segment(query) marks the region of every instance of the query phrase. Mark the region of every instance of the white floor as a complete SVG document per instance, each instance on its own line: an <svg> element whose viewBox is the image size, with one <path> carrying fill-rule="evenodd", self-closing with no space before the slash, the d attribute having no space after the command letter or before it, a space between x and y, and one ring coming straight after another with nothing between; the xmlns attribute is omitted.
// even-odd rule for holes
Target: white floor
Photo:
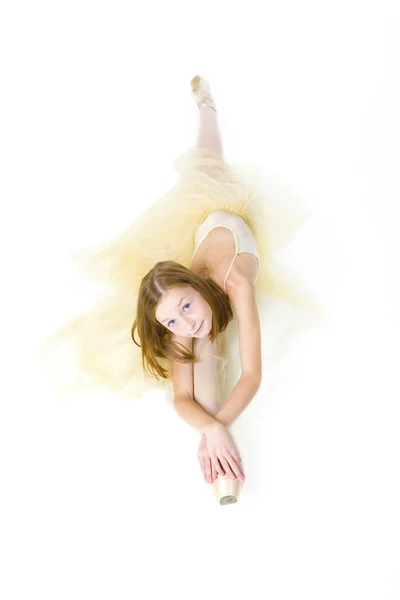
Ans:
<svg viewBox="0 0 400 600"><path fill-rule="evenodd" d="M26 598L82 600L244 598L278 600L397 600L400 596L399 382L399 158L399 11L392 2L279 3L169 2L164 4L98 3L83 0L66 4L20 3L2 11L2 131L3 199L8 218L3 220L3 390L1 428L1 547L3 551L0 595L7 600ZM307 280L325 304L330 319L319 330L298 336L282 361L270 369L266 360L261 390L232 427L247 477L236 504L219 506L197 465L198 432L182 421L158 391L132 404L115 397L81 398L71 405L56 404L36 358L40 341L87 300L88 287L77 276L70 255L73 250L114 236L176 181L172 160L195 141L198 111L190 96L189 81L197 73L207 76L217 101L225 154L229 161L261 165L314 208L316 213L281 257Z"/></svg>

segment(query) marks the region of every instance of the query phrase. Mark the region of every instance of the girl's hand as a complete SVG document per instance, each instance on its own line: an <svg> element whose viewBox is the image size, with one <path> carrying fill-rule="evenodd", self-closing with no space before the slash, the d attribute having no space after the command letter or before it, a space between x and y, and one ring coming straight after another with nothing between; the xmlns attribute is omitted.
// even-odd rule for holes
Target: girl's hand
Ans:
<svg viewBox="0 0 400 600"><path fill-rule="evenodd" d="M204 478L206 482L211 483L217 478L217 473L215 468L210 458L207 448L207 440L206 435L202 434L200 443L198 451L198 457L200 465ZM223 474L223 470L221 467L221 471Z"/></svg>
<svg viewBox="0 0 400 600"><path fill-rule="evenodd" d="M217 421L205 429L204 434L206 438L208 455L216 472L222 475L226 475L232 479L236 478L243 483L245 477L241 463L241 458L235 443L226 427L221 423Z"/></svg>

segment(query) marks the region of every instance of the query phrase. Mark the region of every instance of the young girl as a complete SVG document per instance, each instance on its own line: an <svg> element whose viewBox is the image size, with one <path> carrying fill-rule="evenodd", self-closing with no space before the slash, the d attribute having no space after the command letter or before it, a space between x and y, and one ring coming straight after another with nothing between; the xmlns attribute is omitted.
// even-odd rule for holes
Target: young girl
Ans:
<svg viewBox="0 0 400 600"><path fill-rule="evenodd" d="M105 245L74 252L74 260L85 276L108 287L107 291L98 297L95 306L60 329L41 345L42 358L54 359L63 342L67 344L76 362L70 373L64 358L50 372L63 391L87 385L105 387L133 399L149 389L163 387L180 416L202 434L197 457L205 480L212 484L220 504L236 503L240 483L245 480L239 452L228 428L254 397L260 386L262 376L260 310L267 320L269 307L263 308L262 300L274 298L297 308L297 315L306 313L318 318L306 324L299 317L289 331L269 336L268 364L282 354L295 330L308 329L317 323L321 313L319 307L295 286L287 272L278 273L274 253L288 244L310 213L298 206L279 206L263 190L259 172L248 166L231 166L224 160L216 109L208 83L197 75L191 82L191 92L199 110L199 128L196 146L182 154L173 164L181 178L175 186L141 215L126 231ZM225 402L221 403L221 396L226 387L232 387Z"/></svg>

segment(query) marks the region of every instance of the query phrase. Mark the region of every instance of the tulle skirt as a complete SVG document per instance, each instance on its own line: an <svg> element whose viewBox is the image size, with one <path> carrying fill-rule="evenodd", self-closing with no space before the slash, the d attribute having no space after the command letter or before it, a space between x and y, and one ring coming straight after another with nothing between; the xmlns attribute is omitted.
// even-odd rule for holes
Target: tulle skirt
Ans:
<svg viewBox="0 0 400 600"><path fill-rule="evenodd" d="M208 149L194 147L187 150L174 161L173 166L179 176L176 184L137 218L126 230L107 242L74 251L72 257L77 267L86 279L103 286L92 307L61 327L40 345L41 358L59 398L87 387L106 389L134 400L150 389L163 389L169 401L173 400L172 366L165 361L159 361L169 374L167 379L156 379L143 372L141 349L132 341L131 328L136 316L138 292L141 280L158 261L171 260L190 268L197 228L212 210L226 210L238 213L246 222L255 238L260 258L260 269L255 288L261 324L263 365L267 368L284 356L296 334L317 327L324 319L324 309L287 266L275 254L291 242L299 229L312 215L310 210L285 192L257 166L229 164ZM219 336L217 360L222 398L228 394L240 376L240 366L237 321L236 317Z"/></svg>

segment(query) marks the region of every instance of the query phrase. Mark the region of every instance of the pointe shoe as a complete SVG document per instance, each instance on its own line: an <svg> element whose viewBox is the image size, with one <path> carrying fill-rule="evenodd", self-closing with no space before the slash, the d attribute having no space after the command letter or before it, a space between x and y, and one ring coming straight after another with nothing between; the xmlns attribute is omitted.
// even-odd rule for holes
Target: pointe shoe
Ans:
<svg viewBox="0 0 400 600"><path fill-rule="evenodd" d="M202 76L196 75L190 82L191 87L192 95L199 109L207 106L212 108L216 112L215 104L211 95L210 88L208 83Z"/></svg>
<svg viewBox="0 0 400 600"><path fill-rule="evenodd" d="M226 475L222 476L218 475L217 479L213 481L212 485L215 496L221 505L236 503L237 501L239 491L240 483L237 479L231 479Z"/></svg>

